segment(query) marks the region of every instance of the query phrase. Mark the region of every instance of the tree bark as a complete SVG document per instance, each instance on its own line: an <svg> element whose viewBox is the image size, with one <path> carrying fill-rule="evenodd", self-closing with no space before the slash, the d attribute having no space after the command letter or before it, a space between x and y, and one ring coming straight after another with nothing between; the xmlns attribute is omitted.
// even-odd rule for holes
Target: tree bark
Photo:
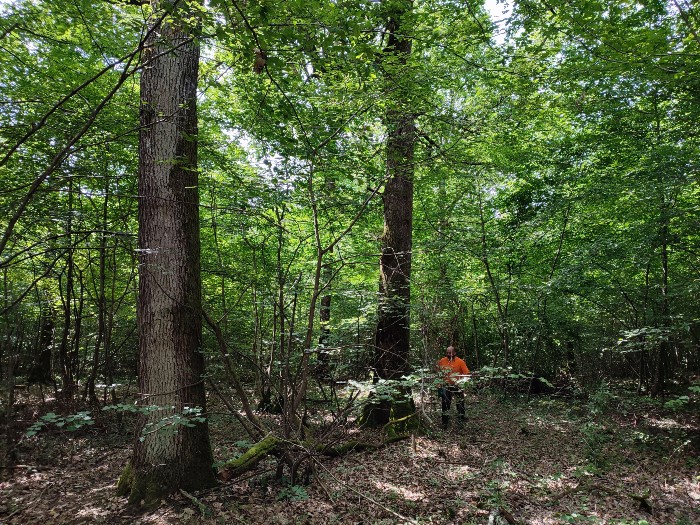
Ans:
<svg viewBox="0 0 700 525"><path fill-rule="evenodd" d="M182 22L198 14L185 3L162 1L160 6L171 11L173 17L150 35L144 55L145 63L141 80L141 128L139 158L139 246L140 268L138 318L139 346L139 384L142 404L159 408L141 416L132 461L120 480L119 493L129 492L129 503L157 504L161 497L179 489L198 490L216 484L207 422L198 422L191 426L177 425L177 416L183 416L188 407L206 408L203 378L204 362L201 350L202 327L197 157L197 127L196 92L198 77L199 45ZM157 427L165 424L165 430L156 431Z"/></svg>
<svg viewBox="0 0 700 525"><path fill-rule="evenodd" d="M405 23L412 10L412 1L397 2L390 9L387 27L388 41L382 57L387 80L396 90L396 98L384 116L384 122L387 129L386 158L386 181L384 193L384 227L381 250L378 319L375 341L375 368L378 378L392 380L399 379L408 371L410 348L410 291L412 232L414 154L416 132L413 114L407 100L410 86L405 85L405 67L411 52L412 42L406 35L409 24ZM391 407L383 401L368 418L375 424L385 424L389 421Z"/></svg>

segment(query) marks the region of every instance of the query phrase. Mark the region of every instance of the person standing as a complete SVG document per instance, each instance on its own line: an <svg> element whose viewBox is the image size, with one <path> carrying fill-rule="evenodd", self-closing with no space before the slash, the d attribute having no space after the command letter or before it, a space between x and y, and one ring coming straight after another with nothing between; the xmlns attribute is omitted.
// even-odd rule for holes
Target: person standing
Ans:
<svg viewBox="0 0 700 525"><path fill-rule="evenodd" d="M441 399L442 419L442 426L445 430L449 425L449 412L453 397L456 398L456 404L459 424L463 424L465 420L465 397L464 392L457 383L461 379L466 378L470 372L465 361L456 355L456 350L453 346L449 346L446 350L446 356L440 359L437 363L438 371L442 376L443 384L438 390L438 394Z"/></svg>

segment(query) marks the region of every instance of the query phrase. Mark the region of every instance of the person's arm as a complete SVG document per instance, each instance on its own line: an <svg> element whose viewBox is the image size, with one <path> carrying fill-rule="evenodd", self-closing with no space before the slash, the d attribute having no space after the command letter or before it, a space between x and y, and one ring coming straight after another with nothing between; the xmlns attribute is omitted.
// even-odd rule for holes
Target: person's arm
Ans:
<svg viewBox="0 0 700 525"><path fill-rule="evenodd" d="M461 376L468 376L470 373L470 371L464 360L462 360L462 362L460 364L460 372L459 372Z"/></svg>

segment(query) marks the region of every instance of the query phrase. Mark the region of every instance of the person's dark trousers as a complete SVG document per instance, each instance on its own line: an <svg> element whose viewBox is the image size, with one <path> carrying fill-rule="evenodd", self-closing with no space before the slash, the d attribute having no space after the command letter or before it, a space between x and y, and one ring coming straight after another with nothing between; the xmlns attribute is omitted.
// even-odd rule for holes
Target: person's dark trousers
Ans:
<svg viewBox="0 0 700 525"><path fill-rule="evenodd" d="M449 424L449 411L453 397L456 398L456 404L458 416L458 420L460 424L464 422L465 418L465 398L463 390L454 385L449 385L439 388L438 392L441 399L442 417L442 427L446 429Z"/></svg>

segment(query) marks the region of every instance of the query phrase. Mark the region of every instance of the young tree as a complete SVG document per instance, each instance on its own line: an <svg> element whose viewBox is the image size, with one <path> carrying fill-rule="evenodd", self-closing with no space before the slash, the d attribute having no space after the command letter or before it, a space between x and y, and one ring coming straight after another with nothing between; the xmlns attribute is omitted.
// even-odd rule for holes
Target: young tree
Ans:
<svg viewBox="0 0 700 525"><path fill-rule="evenodd" d="M141 130L139 156L139 234L140 270L138 316L139 346L139 384L143 407L152 408L141 417L133 457L120 482L119 492L130 492L130 503L156 503L163 495L179 489L194 490L212 486L215 482L208 427L205 421L183 422L190 410L205 408L205 393L202 375L204 364L201 348L202 327L198 196L196 92L198 76L199 44L194 35L197 29L188 22L196 18L197 6L195 2L163 2L159 5L168 13L151 32L144 55L144 66L141 78Z"/></svg>

